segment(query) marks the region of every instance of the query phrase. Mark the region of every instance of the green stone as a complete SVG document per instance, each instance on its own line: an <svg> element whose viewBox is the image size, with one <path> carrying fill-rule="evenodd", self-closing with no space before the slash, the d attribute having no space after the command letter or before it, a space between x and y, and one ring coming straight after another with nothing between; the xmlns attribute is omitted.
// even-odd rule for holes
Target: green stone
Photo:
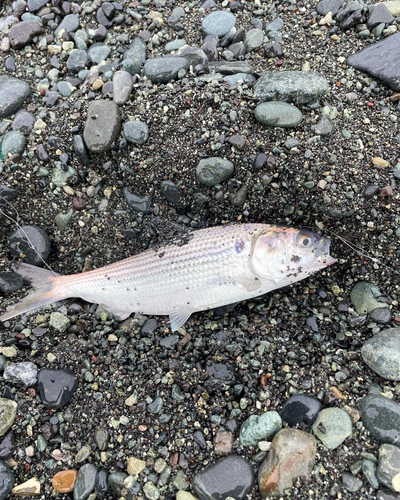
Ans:
<svg viewBox="0 0 400 500"><path fill-rule="evenodd" d="M4 435L13 424L15 419L18 406L16 402L9 399L4 398L0 398L0 436Z"/></svg>
<svg viewBox="0 0 400 500"><path fill-rule="evenodd" d="M255 415L251 415L243 424L240 430L240 443L244 446L255 446L259 441L271 439L282 427L282 421L280 415L275 411L269 411L259 416Z"/></svg>
<svg viewBox="0 0 400 500"><path fill-rule="evenodd" d="M360 281L353 288L350 294L350 298L358 314L365 314L370 312L375 309L384 307L388 307L387 303L378 301L377 298L382 296L379 290L375 285L364 281Z"/></svg>
<svg viewBox="0 0 400 500"><path fill-rule="evenodd" d="M328 449L335 449L348 437L352 434L352 424L349 415L343 410L339 408L328 408L321 411L318 416L312 427L314 433Z"/></svg>
<svg viewBox="0 0 400 500"><path fill-rule="evenodd" d="M258 105L255 110L255 116L256 120L264 125L273 127L290 128L298 126L302 122L303 116L301 111L294 106L285 102L277 101L267 102Z"/></svg>

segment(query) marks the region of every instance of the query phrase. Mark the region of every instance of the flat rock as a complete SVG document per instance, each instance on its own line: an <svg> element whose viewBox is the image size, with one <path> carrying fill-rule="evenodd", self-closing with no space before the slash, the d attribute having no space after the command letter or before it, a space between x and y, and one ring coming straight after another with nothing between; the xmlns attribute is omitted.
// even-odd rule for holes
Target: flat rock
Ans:
<svg viewBox="0 0 400 500"><path fill-rule="evenodd" d="M150 213L150 203L151 205L150 199L148 195L142 195L130 192L125 186L123 189L123 194L126 201L130 208L131 208L138 212L145 213Z"/></svg>
<svg viewBox="0 0 400 500"><path fill-rule="evenodd" d="M271 73L263 76L256 81L253 88L253 96L262 101L274 101L295 102L300 104L304 104L316 101L324 95L328 89L328 83L325 77L318 73L302 71L283 71L275 73Z"/></svg>
<svg viewBox="0 0 400 500"><path fill-rule="evenodd" d="M239 73L252 73L253 69L251 65L244 61L213 61L209 63L209 70L220 73L226 75L233 75Z"/></svg>
<svg viewBox="0 0 400 500"><path fill-rule="evenodd" d="M362 398L359 404L359 409L362 421L365 427L376 440L382 443L387 443L396 445L400 445L400 404L390 399L378 394L371 394Z"/></svg>
<svg viewBox="0 0 400 500"><path fill-rule="evenodd" d="M133 84L132 77L130 73L126 71L121 70L115 72L113 78L113 98L114 102L118 105L122 105L126 103L129 99L132 90Z"/></svg>
<svg viewBox="0 0 400 500"><path fill-rule="evenodd" d="M66 15L58 26L55 31L55 35L56 37L64 30L68 33L74 32L79 28L80 24L80 19L78 15L74 14L70 14Z"/></svg>
<svg viewBox="0 0 400 500"><path fill-rule="evenodd" d="M226 34L235 26L236 22L236 18L231 12L227 11L221 11L217 10L212 12L204 17L202 21L202 29L205 34L210 35L214 35L220 38Z"/></svg>
<svg viewBox="0 0 400 500"><path fill-rule="evenodd" d="M13 431L9 431L3 438L0 443L0 458L1 460L5 460L11 457L13 454L15 450L15 437Z"/></svg>
<svg viewBox="0 0 400 500"><path fill-rule="evenodd" d="M77 49L72 51L71 52L67 61L67 69L71 71L72 72L76 73L85 68L88 60L88 56L86 51L84 50Z"/></svg>
<svg viewBox="0 0 400 500"><path fill-rule="evenodd" d="M97 469L92 463L87 463L79 469L74 488L74 500L86 500L94 489L95 487L97 473Z"/></svg>
<svg viewBox="0 0 400 500"><path fill-rule="evenodd" d="M4 435L13 424L15 419L18 406L16 402L9 399L4 398L0 398L0 436Z"/></svg>
<svg viewBox="0 0 400 500"><path fill-rule="evenodd" d="M30 93L30 86L25 82L16 78L6 75L0 75L0 118L6 118L13 114L20 109Z"/></svg>
<svg viewBox="0 0 400 500"><path fill-rule="evenodd" d="M328 14L328 12L331 12L333 16L337 13L345 1L346 0L323 0L319 2L318 3L316 7L317 12L321 15L324 16Z"/></svg>
<svg viewBox="0 0 400 500"><path fill-rule="evenodd" d="M38 22L33 20L26 21L22 21L17 24L12 26L9 31L8 35L10 42L11 46L15 49L19 49L24 47L30 43L35 37L39 35L43 32L42 28Z"/></svg>
<svg viewBox="0 0 400 500"><path fill-rule="evenodd" d="M106 60L110 54L111 50L109 46L105 44L100 42L96 42L90 46L87 52L87 54L89 58L93 63L98 64L102 61Z"/></svg>
<svg viewBox="0 0 400 500"><path fill-rule="evenodd" d="M176 79L180 70L186 70L189 66L187 59L183 57L172 56L174 57L159 57L152 59L150 59L145 62L143 71L147 78L154 83L167 83L172 80Z"/></svg>
<svg viewBox="0 0 400 500"><path fill-rule="evenodd" d="M31 362L20 362L18 363L11 363L7 365L3 373L4 379L9 381L14 384L22 384L29 387L35 384L37 380L37 376L38 370L35 364Z"/></svg>
<svg viewBox="0 0 400 500"><path fill-rule="evenodd" d="M316 440L312 435L301 430L285 428L279 431L275 436L273 440L267 457L262 464L259 470L258 476L258 480L261 496L264 498L278 496L282 496L285 490L292 487L294 479L301 477L309 481L315 461L316 455Z"/></svg>
<svg viewBox="0 0 400 500"><path fill-rule="evenodd" d="M383 2L383 3L387 8L391 14L395 17L396 17L400 16L400 0L390 0L392 1Z"/></svg>
<svg viewBox="0 0 400 500"><path fill-rule="evenodd" d="M251 52L256 49L260 47L263 43L264 38L264 34L262 30L257 28L253 28L246 33L244 41L244 44L247 52Z"/></svg>
<svg viewBox="0 0 400 500"><path fill-rule="evenodd" d="M364 344L361 351L365 363L376 373L386 379L398 381L400 380L400 328L391 328L380 332L375 335Z"/></svg>
<svg viewBox="0 0 400 500"><path fill-rule="evenodd" d="M282 420L292 427L298 424L304 424L310 427L314 422L322 408L321 403L315 398L302 394L296 394L287 400L282 407L280 414Z"/></svg>
<svg viewBox="0 0 400 500"><path fill-rule="evenodd" d="M389 305L385 302L381 302L377 299L382 296L377 286L371 283L363 281L360 281L353 287L350 293L350 297L351 301L355 308L358 314L362 314L369 313L375 309L380 308L385 308Z"/></svg>
<svg viewBox="0 0 400 500"><path fill-rule="evenodd" d="M12 126L13 130L17 130L23 133L29 133L32 129L36 120L35 119L32 114L31 114L25 110L20 110L16 115L13 121Z"/></svg>
<svg viewBox="0 0 400 500"><path fill-rule="evenodd" d="M255 116L256 120L264 125L273 127L290 128L296 127L302 122L303 116L301 111L294 106L285 102L275 101L270 102L264 102L258 105L255 110Z"/></svg>
<svg viewBox="0 0 400 500"><path fill-rule="evenodd" d="M28 6L29 12L34 13L40 10L40 9L46 5L47 1L48 0L28 0Z"/></svg>
<svg viewBox="0 0 400 500"><path fill-rule="evenodd" d="M394 19L393 15L390 12L385 4L382 3L375 6L367 21L367 25L370 30L382 23L385 24L390 24Z"/></svg>
<svg viewBox="0 0 400 500"><path fill-rule="evenodd" d="M119 134L121 126L121 121L119 108L115 102L104 100L98 100L93 102L89 105L83 135L84 140L87 147L92 153L99 153L108 150Z"/></svg>
<svg viewBox="0 0 400 500"><path fill-rule="evenodd" d="M231 161L217 157L211 157L200 160L197 166L196 171L196 175L198 180L203 184L207 186L213 186L222 182L228 178L232 174L234 167L233 163Z"/></svg>
<svg viewBox="0 0 400 500"><path fill-rule="evenodd" d="M78 385L77 379L74 373L70 370L56 369L43 369L39 371L38 378L39 394L43 405L47 408L58 409L67 404L71 399Z"/></svg>
<svg viewBox="0 0 400 500"><path fill-rule="evenodd" d="M16 496L23 497L28 497L40 494L41 484L38 479L35 477L30 479L25 482L15 486L12 490L12 494Z"/></svg>
<svg viewBox="0 0 400 500"><path fill-rule="evenodd" d="M347 62L352 67L369 74L385 83L391 88L396 91L400 91L400 52L398 48L400 44L400 31L348 57Z"/></svg>
<svg viewBox="0 0 400 500"><path fill-rule="evenodd" d="M134 38L129 47L125 50L124 55L124 59L128 59L133 62L130 66L130 74L140 74L143 66L146 60L146 44L140 37Z"/></svg>
<svg viewBox="0 0 400 500"><path fill-rule="evenodd" d="M251 490L254 480L254 476L252 468L249 462L240 456L232 455L220 460L206 469L194 475L192 486L196 496L200 500L206 500L225 499L228 497L233 497L237 500L243 500Z"/></svg>

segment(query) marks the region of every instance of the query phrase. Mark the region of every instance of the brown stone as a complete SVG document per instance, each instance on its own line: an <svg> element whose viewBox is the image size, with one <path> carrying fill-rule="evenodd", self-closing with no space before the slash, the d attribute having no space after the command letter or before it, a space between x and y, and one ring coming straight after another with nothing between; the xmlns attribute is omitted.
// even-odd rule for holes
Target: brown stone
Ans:
<svg viewBox="0 0 400 500"><path fill-rule="evenodd" d="M74 487L78 474L78 470L64 470L66 471L61 471L54 475L52 481L53 488L58 492L63 493L68 493L73 491Z"/></svg>
<svg viewBox="0 0 400 500"><path fill-rule="evenodd" d="M275 436L273 440L267 457L262 464L259 470L258 479L260 491L263 498L270 497L281 496L287 488L291 488L295 479L301 477L309 480L312 469L314 465L316 453L316 441L314 436L298 429L286 428L278 432Z"/></svg>
<svg viewBox="0 0 400 500"><path fill-rule="evenodd" d="M216 435L214 442L215 451L216 455L223 456L231 454L232 450L233 438L233 434L228 431L219 431Z"/></svg>
<svg viewBox="0 0 400 500"><path fill-rule="evenodd" d="M388 185L388 186L383 187L380 191L379 196L384 197L389 197L393 194L393 190L391 186Z"/></svg>
<svg viewBox="0 0 400 500"><path fill-rule="evenodd" d="M29 44L33 39L36 36L42 33L42 28L37 21L22 21L15 25L10 28L8 35L10 42L12 47L16 49L22 48Z"/></svg>

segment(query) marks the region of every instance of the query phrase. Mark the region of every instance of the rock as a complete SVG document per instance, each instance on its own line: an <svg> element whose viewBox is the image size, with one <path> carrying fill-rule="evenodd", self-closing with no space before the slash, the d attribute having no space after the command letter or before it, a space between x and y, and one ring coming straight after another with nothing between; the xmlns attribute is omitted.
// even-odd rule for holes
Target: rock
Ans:
<svg viewBox="0 0 400 500"><path fill-rule="evenodd" d="M71 51L71 52L67 61L67 69L74 73L76 73L85 68L88 60L88 56L86 51L84 50L79 50L78 49Z"/></svg>
<svg viewBox="0 0 400 500"><path fill-rule="evenodd" d="M126 103L129 99L133 86L133 82L131 74L129 72L120 70L114 73L113 80L113 98L114 102L118 105L122 105Z"/></svg>
<svg viewBox="0 0 400 500"><path fill-rule="evenodd" d="M210 61L208 66L210 71L214 71L226 75L233 75L239 73L251 73L254 71L252 67L248 62L244 61Z"/></svg>
<svg viewBox="0 0 400 500"><path fill-rule="evenodd" d="M167 201L173 205L178 207L183 205L183 201L184 197L183 195L174 183L171 181L166 180L161 182L160 187L160 191L162 195Z"/></svg>
<svg viewBox="0 0 400 500"><path fill-rule="evenodd" d="M260 29L255 28L250 30L246 33L246 35L244 41L245 49L246 47L246 52L251 52L256 49L260 47L263 43L264 37L263 31Z"/></svg>
<svg viewBox="0 0 400 500"><path fill-rule="evenodd" d="M114 493L116 494L119 499L122 495L127 500L135 500L137 495L141 488L140 482L136 482L131 486L125 486L125 480L130 477L124 473L116 472L109 475L108 479L109 485Z"/></svg>
<svg viewBox="0 0 400 500"><path fill-rule="evenodd" d="M182 57L186 59L189 66L193 66L194 67L199 66L203 67L207 65L208 59L206 55L203 50L197 47L187 46L182 48L177 52L176 56Z"/></svg>
<svg viewBox="0 0 400 500"><path fill-rule="evenodd" d="M145 143L148 139L149 135L149 130L147 124L138 120L130 120L124 124L123 131L124 131L124 135L127 141L131 143L140 145Z"/></svg>
<svg viewBox="0 0 400 500"><path fill-rule="evenodd" d="M0 273L0 292L5 294L9 294L16 291L21 289L23 286L23 280L22 276L18 275L17 273L11 272Z"/></svg>
<svg viewBox="0 0 400 500"><path fill-rule="evenodd" d="M131 456L127 458L127 470L128 474L132 475L137 476L141 473L146 466L146 462Z"/></svg>
<svg viewBox="0 0 400 500"><path fill-rule="evenodd" d="M268 34L271 31L278 31L282 29L284 24L283 20L279 17L266 24L265 28L265 32Z"/></svg>
<svg viewBox="0 0 400 500"><path fill-rule="evenodd" d="M55 490L60 493L68 493L73 491L76 480L78 475L78 470L69 470L61 471L54 475L52 479L52 485Z"/></svg>
<svg viewBox="0 0 400 500"><path fill-rule="evenodd" d="M219 184L228 178L232 174L234 167L233 162L217 157L211 157L200 160L197 166L196 171L196 175L198 180L203 184L207 186L213 186Z"/></svg>
<svg viewBox="0 0 400 500"><path fill-rule="evenodd" d="M322 97L328 90L328 83L325 77L318 73L303 71L280 71L280 72L268 74L263 76L256 81L253 88L253 94L259 101L276 101L295 102L299 104L304 104L315 101Z"/></svg>
<svg viewBox="0 0 400 500"><path fill-rule="evenodd" d="M13 114L20 109L30 93L30 88L28 84L21 80L7 75L0 75L0 118L6 118Z"/></svg>
<svg viewBox="0 0 400 500"><path fill-rule="evenodd" d="M67 33L75 32L79 27L80 25L80 20L78 15L76 14L67 14L63 19L56 29L54 33L57 38L64 29Z"/></svg>
<svg viewBox="0 0 400 500"><path fill-rule="evenodd" d="M6 499L9 493L11 492L15 482L14 476L5 463L0 459L0 499L2 500ZM0 419L1 421L1 416Z"/></svg>
<svg viewBox="0 0 400 500"><path fill-rule="evenodd" d="M28 6L29 12L34 13L38 11L43 7L46 5L47 1L45 0L28 0Z"/></svg>
<svg viewBox="0 0 400 500"><path fill-rule="evenodd" d="M37 226L32 225L28 226L23 226L10 235L8 246L11 254L20 258L25 262L32 265L42 267L49 256L51 244L47 233L41 228Z"/></svg>
<svg viewBox="0 0 400 500"><path fill-rule="evenodd" d="M96 479L96 483L95 488L98 493L102 496L109 491L108 478L108 472L103 468L101 468L98 472Z"/></svg>
<svg viewBox="0 0 400 500"><path fill-rule="evenodd" d="M377 477L379 481L393 491L400 492L400 448L391 444L382 444L379 449L379 461L377 471Z"/></svg>
<svg viewBox="0 0 400 500"><path fill-rule="evenodd" d="M98 449L101 451L105 451L107 449L107 445L109 440L109 434L107 428L101 425L99 425L95 428L94 433L94 440Z"/></svg>
<svg viewBox="0 0 400 500"><path fill-rule="evenodd" d="M400 441L400 404L392 400L378 394L371 394L361 399L359 407L361 419L365 427L376 440L382 443L387 443L397 445Z"/></svg>
<svg viewBox="0 0 400 500"><path fill-rule="evenodd" d="M43 405L47 408L58 409L67 404L71 399L78 385L77 379L73 372L69 370L59 369L43 369L39 371L38 378L38 383L40 398Z"/></svg>
<svg viewBox="0 0 400 500"><path fill-rule="evenodd" d="M124 60L128 59L133 62L130 66L130 74L134 75L135 73L140 75L143 66L146 60L146 44L140 37L135 37L132 42L128 48L124 53Z"/></svg>
<svg viewBox="0 0 400 500"><path fill-rule="evenodd" d="M336 13L337 13L345 1L346 0L323 0L317 3L316 9L319 14L323 16L326 16L330 11L334 17Z"/></svg>
<svg viewBox="0 0 400 500"><path fill-rule="evenodd" d="M97 42L92 44L89 48L87 52L87 54L89 58L93 63L98 64L102 61L106 60L111 52L111 48L107 45L100 42Z"/></svg>
<svg viewBox="0 0 400 500"><path fill-rule="evenodd" d="M216 455L221 456L230 455L232 451L233 440L233 436L232 432L228 431L218 431L215 437L214 442L214 449Z"/></svg>
<svg viewBox="0 0 400 500"><path fill-rule="evenodd" d="M131 208L138 212L145 213L145 214L150 212L150 200L149 196L132 193L125 187L123 190L123 194L130 208Z"/></svg>
<svg viewBox="0 0 400 500"><path fill-rule="evenodd" d="M323 115L322 115L316 125L313 126L312 129L317 135L326 136L332 135L334 127L333 128L333 123L327 116Z"/></svg>
<svg viewBox="0 0 400 500"><path fill-rule="evenodd" d="M97 468L93 464L87 463L79 469L74 488L73 493L74 500L86 500L95 487L96 478L97 474Z"/></svg>
<svg viewBox="0 0 400 500"><path fill-rule="evenodd" d="M362 6L358 3L359 9L355 10L348 8L342 9L337 13L336 17L336 21L339 27L344 31L345 31L357 25L357 24L361 24L364 20L364 16L362 10Z"/></svg>
<svg viewBox="0 0 400 500"><path fill-rule="evenodd" d="M298 424L304 424L309 427L313 424L322 408L321 403L316 399L304 394L298 394L289 398L282 407L280 414L281 419L291 427L292 427Z"/></svg>
<svg viewBox="0 0 400 500"><path fill-rule="evenodd" d="M362 348L361 353L366 364L376 373L386 379L398 381L400 380L400 328L391 328L380 332L367 341Z"/></svg>
<svg viewBox="0 0 400 500"><path fill-rule="evenodd" d="M181 490L177 492L176 496L176 500L198 500L192 494L186 491L182 490Z"/></svg>
<svg viewBox="0 0 400 500"><path fill-rule="evenodd" d="M264 47L264 55L266 58L273 57L281 57L283 56L283 52L281 44L276 42L268 42Z"/></svg>
<svg viewBox="0 0 400 500"><path fill-rule="evenodd" d="M369 74L381 80L395 91L400 91L400 54L397 49L400 43L400 33L396 33L348 57L347 64L359 70Z"/></svg>
<svg viewBox="0 0 400 500"><path fill-rule="evenodd" d="M15 439L13 431L9 431L4 437L1 441L0 444L0 460L6 460L12 456L15 450Z"/></svg>
<svg viewBox="0 0 400 500"><path fill-rule="evenodd" d="M40 481L35 477L34 477L23 483L16 486L12 489L12 494L22 497L28 497L36 495L40 493L41 485Z"/></svg>
<svg viewBox="0 0 400 500"><path fill-rule="evenodd" d="M147 499L150 500L158 500L160 497L160 492L158 488L151 481L147 481L143 487L143 490Z"/></svg>
<svg viewBox="0 0 400 500"><path fill-rule="evenodd" d="M31 362L21 362L17 363L11 363L5 368L3 376L5 380L9 381L14 384L22 384L29 387L36 384L37 378L38 370L35 364Z"/></svg>
<svg viewBox="0 0 400 500"><path fill-rule="evenodd" d="M91 103L89 106L83 134L83 138L88 149L94 153L100 153L109 149L111 145L116 139L120 131L121 125L121 121L119 107L113 101L98 100Z"/></svg>
<svg viewBox="0 0 400 500"><path fill-rule="evenodd" d="M378 288L374 285L370 283L364 281L360 281L353 287L350 294L350 298L358 314L362 314L369 313L374 309L384 307L388 307L387 303L378 301L377 298L381 297L381 294Z"/></svg>
<svg viewBox="0 0 400 500"><path fill-rule="evenodd" d="M254 477L252 468L248 461L239 456L231 455L220 460L201 472L195 474L192 485L194 491L199 500L213 500L217 498L226 499L233 496L236 500L243 500L252 488Z"/></svg>
<svg viewBox="0 0 400 500"><path fill-rule="evenodd" d="M49 325L49 326L53 328L61 333L65 332L70 324L70 321L67 316L64 315L59 312L52 312L50 316Z"/></svg>
<svg viewBox="0 0 400 500"><path fill-rule="evenodd" d="M33 127L35 122L35 118L30 113L25 110L20 110L15 116L12 125L13 130L17 130L23 133L30 133Z"/></svg>
<svg viewBox="0 0 400 500"><path fill-rule="evenodd" d="M279 496L283 495L285 490L292 487L294 480L299 477L309 480L314 465L316 454L316 441L313 436L301 430L285 428L279 431L274 438L267 457L262 464L259 470L258 477L258 482L262 498Z"/></svg>
<svg viewBox="0 0 400 500"><path fill-rule="evenodd" d="M9 202L14 200L18 198L19 194L19 193L16 189L8 187L9 186L4 185L0 185L0 205L1 205L5 202Z"/></svg>
<svg viewBox="0 0 400 500"><path fill-rule="evenodd" d="M82 137L82 136L77 134L73 136L73 145L75 154L78 160L82 165L87 167L90 166L91 160L88 152Z"/></svg>
<svg viewBox="0 0 400 500"><path fill-rule="evenodd" d="M298 126L302 122L303 116L301 111L294 106L285 102L274 101L272 102L264 102L258 105L255 110L255 116L256 120L264 125L275 127L290 128Z"/></svg>
<svg viewBox="0 0 400 500"><path fill-rule="evenodd" d="M210 35L214 35L220 38L226 34L235 26L236 22L236 17L231 13L227 11L222 11L218 10L212 12L204 17L202 21L202 29L205 34Z"/></svg>
<svg viewBox="0 0 400 500"><path fill-rule="evenodd" d="M372 29L382 23L386 24L390 24L395 19L392 15L385 4L382 3L375 5L368 19L367 23L368 29Z"/></svg>
<svg viewBox="0 0 400 500"><path fill-rule="evenodd" d="M154 401L147 406L147 411L153 414L157 414L161 413L163 406L164 403L162 398L159 396L155 398Z"/></svg>
<svg viewBox="0 0 400 500"><path fill-rule="evenodd" d="M346 439L352 434L352 424L349 415L343 410L339 408L326 408L319 413L312 427L314 433L328 449L335 449Z"/></svg>
<svg viewBox="0 0 400 500"><path fill-rule="evenodd" d="M386 324L390 323L391 319L391 312L389 308L382 307L378 307L380 308L375 309L370 312L370 319L376 323L381 324Z"/></svg>
<svg viewBox="0 0 400 500"><path fill-rule="evenodd" d="M350 492L354 493L358 491L363 486L363 482L352 474L346 472L342 474L342 482L343 488Z"/></svg>
<svg viewBox="0 0 400 500"><path fill-rule="evenodd" d="M182 57L173 56L171 57L159 57L152 59L150 59L145 62L143 71L146 77L154 83L166 83L177 78L180 70L186 70L189 66L186 58Z"/></svg>
<svg viewBox="0 0 400 500"><path fill-rule="evenodd" d="M387 8L391 14L395 17L396 17L400 16L400 1L398 0L389 0L391 1L383 2L383 3Z"/></svg>
<svg viewBox="0 0 400 500"><path fill-rule="evenodd" d="M38 22L33 20L29 20L27 21L22 21L12 26L9 31L8 36L11 46L15 49L19 49L24 47L34 40L34 38L42 33L42 28Z"/></svg>
<svg viewBox="0 0 400 500"><path fill-rule="evenodd" d="M282 419L276 411L268 411L259 416L252 415L243 423L240 432L240 443L244 446L256 446L259 441L271 439L282 427Z"/></svg>
<svg viewBox="0 0 400 500"><path fill-rule="evenodd" d="M18 406L16 402L9 399L4 398L0 398L0 436L3 436L13 424L15 419ZM1 471L1 465L0 468ZM0 497L1 499L1 494Z"/></svg>
<svg viewBox="0 0 400 500"><path fill-rule="evenodd" d="M18 154L22 154L24 150L25 146L25 136L19 131L8 131L4 136L0 144L1 153L6 159L10 155Z"/></svg>

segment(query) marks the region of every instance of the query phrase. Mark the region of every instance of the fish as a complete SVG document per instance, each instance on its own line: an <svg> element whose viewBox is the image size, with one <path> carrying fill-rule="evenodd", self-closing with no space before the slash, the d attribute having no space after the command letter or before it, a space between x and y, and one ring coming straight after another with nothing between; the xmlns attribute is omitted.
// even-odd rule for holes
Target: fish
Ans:
<svg viewBox="0 0 400 500"><path fill-rule="evenodd" d="M336 259L330 256L330 239L307 230L259 223L247 223L218 226L190 232L178 241L174 240L158 248L151 248L143 252L110 265L78 274L56 275L50 271L21 262L15 270L34 287L35 291L7 310L0 318L2 322L40 307L69 298L78 297L88 302L100 304L120 321L124 320L132 313L160 316L168 315L172 331L179 330L193 313L208 310L254 298L304 279L313 273L335 263Z"/></svg>

